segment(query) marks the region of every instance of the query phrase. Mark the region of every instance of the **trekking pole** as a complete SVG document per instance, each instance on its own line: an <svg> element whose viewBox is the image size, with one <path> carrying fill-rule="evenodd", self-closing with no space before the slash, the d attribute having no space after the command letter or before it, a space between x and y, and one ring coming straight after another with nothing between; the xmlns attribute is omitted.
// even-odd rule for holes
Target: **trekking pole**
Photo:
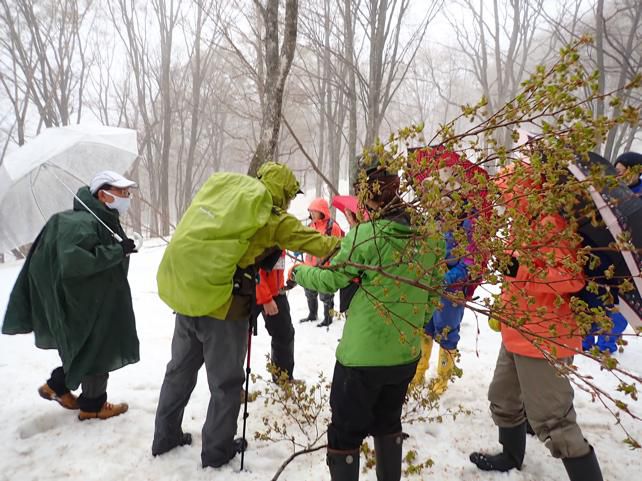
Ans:
<svg viewBox="0 0 642 481"><path fill-rule="evenodd" d="M247 410L249 391L249 381L251 370L250 364L251 352L251 341L254 329L253 317L251 314L248 325L248 344L246 368L245 393L243 417L242 441L241 462L240 470L243 471L244 463L244 456L247 444L246 441L246 429L248 414L248 408Z"/></svg>

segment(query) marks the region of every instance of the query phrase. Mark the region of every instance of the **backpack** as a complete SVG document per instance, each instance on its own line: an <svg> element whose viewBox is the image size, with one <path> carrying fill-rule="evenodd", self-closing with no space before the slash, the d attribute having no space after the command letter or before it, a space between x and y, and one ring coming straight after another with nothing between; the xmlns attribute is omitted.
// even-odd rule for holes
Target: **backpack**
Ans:
<svg viewBox="0 0 642 481"><path fill-rule="evenodd" d="M158 293L162 300L175 311L181 314L194 317L209 315L225 307L230 301L234 287L233 279L238 276L237 265L247 250L253 235L268 222L273 208L272 198L265 186L257 179L242 174L230 173L216 173L209 178L198 192L179 223L163 256L157 275Z"/></svg>

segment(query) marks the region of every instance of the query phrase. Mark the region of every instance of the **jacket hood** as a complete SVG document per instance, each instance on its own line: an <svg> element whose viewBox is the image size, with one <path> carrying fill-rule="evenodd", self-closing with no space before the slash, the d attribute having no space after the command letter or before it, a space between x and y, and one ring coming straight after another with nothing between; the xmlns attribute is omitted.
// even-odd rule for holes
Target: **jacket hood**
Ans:
<svg viewBox="0 0 642 481"><path fill-rule="evenodd" d="M323 214L325 219L330 219L331 215L330 214L328 202L323 198L316 198L309 204L308 211L315 211L319 212Z"/></svg>
<svg viewBox="0 0 642 481"><path fill-rule="evenodd" d="M293 173L287 166L274 162L267 162L261 166L257 173L257 177L263 184L271 195L274 205L285 210L289 203L300 191L300 186Z"/></svg>
<svg viewBox="0 0 642 481"><path fill-rule="evenodd" d="M119 215L117 211L109 208L95 197L92 195L88 186L84 186L79 189L73 201L73 211L87 211L87 207L113 230L118 230L119 222ZM82 205L83 202L85 206Z"/></svg>

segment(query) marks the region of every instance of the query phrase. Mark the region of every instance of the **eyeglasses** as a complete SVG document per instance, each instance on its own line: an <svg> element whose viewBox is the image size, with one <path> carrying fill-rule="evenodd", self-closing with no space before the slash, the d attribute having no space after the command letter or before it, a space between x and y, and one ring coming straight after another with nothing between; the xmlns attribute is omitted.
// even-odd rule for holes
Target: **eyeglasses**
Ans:
<svg viewBox="0 0 642 481"><path fill-rule="evenodd" d="M111 186L108 186L110 187L103 189L118 196L124 198L131 197L131 192L126 188L119 188Z"/></svg>

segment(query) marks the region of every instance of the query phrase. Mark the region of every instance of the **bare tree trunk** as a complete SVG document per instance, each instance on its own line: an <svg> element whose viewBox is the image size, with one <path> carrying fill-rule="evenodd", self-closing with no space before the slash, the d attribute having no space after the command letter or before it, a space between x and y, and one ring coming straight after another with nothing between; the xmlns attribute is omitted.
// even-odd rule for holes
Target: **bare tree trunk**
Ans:
<svg viewBox="0 0 642 481"><path fill-rule="evenodd" d="M260 138L248 170L248 175L255 175L259 168L264 162L276 159L277 145L281 124L283 95L287 78L292 62L296 45L298 14L298 0L285 0L284 36L282 46L279 53L279 0L268 0L265 6L259 4L259 0L255 0L263 19L265 27L265 86Z"/></svg>
<svg viewBox="0 0 642 481"><path fill-rule="evenodd" d="M350 188L350 192L354 193L353 186L357 179L358 172L357 153L357 101L356 70L354 49L355 29L355 18L352 11L353 0L344 0L344 17L345 43L344 57L347 69L347 85L348 123L348 144L347 155L348 175Z"/></svg>

